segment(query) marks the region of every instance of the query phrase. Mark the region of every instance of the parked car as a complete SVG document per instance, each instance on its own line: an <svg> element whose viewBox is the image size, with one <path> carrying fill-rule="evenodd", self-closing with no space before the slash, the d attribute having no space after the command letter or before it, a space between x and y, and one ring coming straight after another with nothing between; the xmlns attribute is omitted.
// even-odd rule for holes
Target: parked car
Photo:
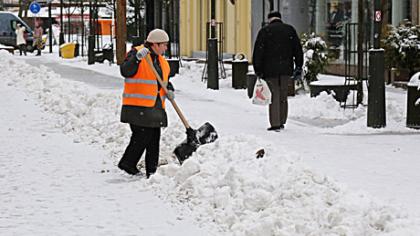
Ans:
<svg viewBox="0 0 420 236"><path fill-rule="evenodd" d="M31 28L21 19L17 16L12 13L8 12L0 11L0 44L2 44L8 46L12 46L16 48L17 48L16 41L16 35L15 31L17 26L17 23L21 23L26 29L25 34L26 32L27 50L27 51L31 52L34 50L33 43L33 32Z"/></svg>

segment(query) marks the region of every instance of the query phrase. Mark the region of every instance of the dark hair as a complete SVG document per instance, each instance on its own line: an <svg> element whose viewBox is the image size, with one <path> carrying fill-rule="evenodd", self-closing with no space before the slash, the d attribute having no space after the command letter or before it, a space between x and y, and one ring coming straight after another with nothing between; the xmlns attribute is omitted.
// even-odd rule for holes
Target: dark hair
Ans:
<svg viewBox="0 0 420 236"><path fill-rule="evenodd" d="M154 44L158 44L158 45L167 43L168 42L155 43L147 42L147 40L144 44L145 47L152 48L150 47Z"/></svg>
<svg viewBox="0 0 420 236"><path fill-rule="evenodd" d="M144 44L145 47L150 48L151 48L151 47L153 43L147 42L147 40Z"/></svg>
<svg viewBox="0 0 420 236"><path fill-rule="evenodd" d="M281 18L281 16L280 12L276 11L273 11L268 14L268 19L274 17Z"/></svg>

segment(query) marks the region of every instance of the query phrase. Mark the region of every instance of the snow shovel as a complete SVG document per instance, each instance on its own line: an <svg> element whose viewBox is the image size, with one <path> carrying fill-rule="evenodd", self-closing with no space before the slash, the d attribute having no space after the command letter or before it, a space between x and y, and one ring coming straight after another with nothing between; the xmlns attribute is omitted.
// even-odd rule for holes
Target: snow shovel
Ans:
<svg viewBox="0 0 420 236"><path fill-rule="evenodd" d="M180 163L181 164L192 155L193 152L201 145L209 143L214 142L218 137L217 133L215 129L211 124L207 122L200 127L196 130L192 129L180 109L176 103L174 99L170 99L168 98L182 122L186 129L187 137L184 141L175 148L174 153ZM162 79L154 67L152 62L149 57L145 56L146 60L148 64L157 78L159 83L166 93L168 92L167 86Z"/></svg>

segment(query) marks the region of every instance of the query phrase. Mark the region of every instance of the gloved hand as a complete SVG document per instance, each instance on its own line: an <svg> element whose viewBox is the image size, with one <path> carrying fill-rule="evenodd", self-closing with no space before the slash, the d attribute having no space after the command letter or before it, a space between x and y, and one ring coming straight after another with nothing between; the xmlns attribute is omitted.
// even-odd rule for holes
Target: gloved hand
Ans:
<svg viewBox="0 0 420 236"><path fill-rule="evenodd" d="M186 131L187 137L187 139L188 143L193 144L199 144L199 142L196 135L196 131L190 127L189 128L188 127Z"/></svg>
<svg viewBox="0 0 420 236"><path fill-rule="evenodd" d="M301 79L302 73L302 68L300 67L296 67L293 73L292 77L294 80L298 80Z"/></svg>
<svg viewBox="0 0 420 236"><path fill-rule="evenodd" d="M145 57L146 57L149 52L149 49L145 47L137 51L136 56L138 60L140 60Z"/></svg>
<svg viewBox="0 0 420 236"><path fill-rule="evenodd" d="M169 81L167 85L167 89L170 90L175 91L175 89L172 83Z"/></svg>
<svg viewBox="0 0 420 236"><path fill-rule="evenodd" d="M166 95L166 96L169 100L173 100L175 97L174 91L170 90L169 89Z"/></svg>

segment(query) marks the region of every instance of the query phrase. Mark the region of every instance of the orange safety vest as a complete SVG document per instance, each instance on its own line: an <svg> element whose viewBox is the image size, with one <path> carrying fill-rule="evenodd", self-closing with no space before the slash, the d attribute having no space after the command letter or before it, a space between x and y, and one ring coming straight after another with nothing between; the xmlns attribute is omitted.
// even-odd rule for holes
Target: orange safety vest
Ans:
<svg viewBox="0 0 420 236"><path fill-rule="evenodd" d="M155 105L158 93L160 97L162 102L162 106L165 110L165 104L166 94L164 89L160 89L160 93L158 90L158 82L156 77L154 73L145 59L141 59L137 72L134 76L129 78L125 78L124 86L123 99L123 105L129 105L145 107L154 107ZM169 64L163 56L159 55L158 58L162 70L163 80L166 85L168 82L168 77L170 72L170 68ZM141 45L141 46L134 47L139 50L145 46ZM150 54L146 55L152 61Z"/></svg>

